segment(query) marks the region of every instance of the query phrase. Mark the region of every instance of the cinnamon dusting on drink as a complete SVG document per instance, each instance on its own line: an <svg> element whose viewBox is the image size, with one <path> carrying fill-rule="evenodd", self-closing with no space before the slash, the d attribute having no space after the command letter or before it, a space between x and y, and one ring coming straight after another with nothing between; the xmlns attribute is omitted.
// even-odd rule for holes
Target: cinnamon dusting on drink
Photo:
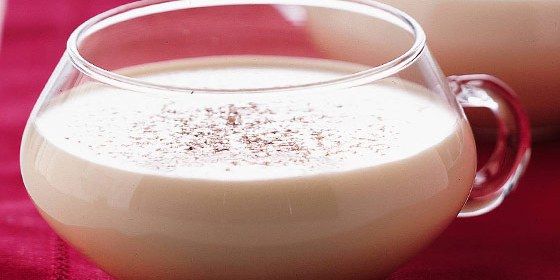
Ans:
<svg viewBox="0 0 560 280"><path fill-rule="evenodd" d="M44 119L53 119L48 122L64 129L59 137L60 145L76 147L80 153L88 152L99 161L163 172L186 172L190 169L221 171L234 173L240 170L263 170L289 169L298 174L320 170L336 170L350 166L375 164L400 157L432 143L433 139L441 136L416 134L419 124L438 118L449 117L445 110L418 110L430 105L430 101L406 92L398 95L393 88L381 86L377 87L371 86L372 90L356 89L347 91L342 95L335 92L318 94L283 96L260 96L256 95L224 96L187 95L192 99L139 97L135 94L111 91L85 95L64 103L60 109L50 111ZM401 142L412 137L419 143ZM443 138L446 130L441 128ZM391 110L398 107L399 111Z"/></svg>

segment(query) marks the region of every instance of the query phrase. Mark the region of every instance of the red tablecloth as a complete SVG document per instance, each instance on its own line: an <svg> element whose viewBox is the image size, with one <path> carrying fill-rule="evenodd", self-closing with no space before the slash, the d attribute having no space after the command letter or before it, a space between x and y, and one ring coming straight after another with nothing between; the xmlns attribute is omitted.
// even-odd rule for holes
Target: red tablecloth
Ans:
<svg viewBox="0 0 560 280"><path fill-rule="evenodd" d="M29 112L64 49L66 39L71 31L81 22L99 12L128 1L125 0L12 0L9 4L3 47L0 56L0 279L111 279L107 275L70 248L56 236L39 216L24 189L19 170L18 158L20 138ZM560 158L560 143L546 143L535 146L531 164L517 191L512 194L500 208L482 217L458 220L430 247L394 274L392 279L560 279L560 174L557 162Z"/></svg>

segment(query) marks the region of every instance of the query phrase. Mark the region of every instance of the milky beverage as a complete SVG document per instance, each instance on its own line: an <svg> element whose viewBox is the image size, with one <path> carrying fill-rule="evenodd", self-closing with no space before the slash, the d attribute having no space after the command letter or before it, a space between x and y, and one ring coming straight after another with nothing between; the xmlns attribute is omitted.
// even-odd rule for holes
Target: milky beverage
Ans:
<svg viewBox="0 0 560 280"><path fill-rule="evenodd" d="M22 170L29 193L48 222L58 233L110 273L121 278L189 278L193 279L376 278L384 276L428 244L458 213L467 197L474 177L476 156L472 136L467 124L424 88L395 77L368 86L334 91L234 94L137 93L89 84L61 94L38 115L25 131L22 158ZM220 88L253 88L272 85L283 86L330 79L356 70L355 65L320 60L253 57L226 57L187 60L147 65L128 70L129 74L150 81L169 85Z"/></svg>

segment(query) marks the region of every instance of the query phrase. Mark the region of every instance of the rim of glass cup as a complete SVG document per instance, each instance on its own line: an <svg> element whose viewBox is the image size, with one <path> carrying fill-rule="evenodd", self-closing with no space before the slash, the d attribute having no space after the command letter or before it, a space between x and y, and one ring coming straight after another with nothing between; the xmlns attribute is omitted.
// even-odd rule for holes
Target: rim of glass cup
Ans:
<svg viewBox="0 0 560 280"><path fill-rule="evenodd" d="M391 6L372 0L224 0L143 0L120 6L102 13L88 20L75 29L67 41L67 52L71 62L80 72L96 81L112 86L128 90L153 93L155 91L188 93L259 93L270 92L303 91L320 88L327 89L345 88L367 84L394 75L415 62L422 53L426 45L426 34L418 22L406 13ZM232 5L282 5L307 6L333 9L351 12L373 17L389 22L404 29L413 35L414 41L410 49L399 56L383 64L337 78L323 81L292 86L278 87L229 89L178 87L157 84L126 76L102 68L89 61L81 55L78 49L81 39L89 35L113 24L140 17L182 9Z"/></svg>

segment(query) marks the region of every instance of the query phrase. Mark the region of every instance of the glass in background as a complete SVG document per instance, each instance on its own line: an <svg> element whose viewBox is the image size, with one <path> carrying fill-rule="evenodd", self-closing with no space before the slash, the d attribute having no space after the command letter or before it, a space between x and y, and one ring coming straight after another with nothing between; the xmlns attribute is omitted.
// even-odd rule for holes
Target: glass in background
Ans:
<svg viewBox="0 0 560 280"><path fill-rule="evenodd" d="M7 4L5 0L0 0L0 48L1 46L2 41L2 37L4 21L5 12Z"/></svg>
<svg viewBox="0 0 560 280"><path fill-rule="evenodd" d="M551 140L560 138L560 113L557 109L560 105L560 80L558 76L560 67L560 1L538 0L505 1L499 0L432 0L428 1L382 0L386 4L392 5L406 12L419 21L425 30L429 39L429 45L440 64L444 73L488 73L496 76L508 83L516 91L531 119L535 140ZM349 40L355 41L363 35L355 28L356 22L348 20L331 24L335 18L331 15L317 21L323 26L328 25L332 29L331 33L345 33ZM476 126L478 134L492 136L493 128L489 128L494 119L482 112L477 111L470 115L472 124ZM337 45L328 42L336 41L335 37L323 37L324 45L330 48ZM346 49L330 49L330 51L347 54ZM355 53L356 58L370 56L369 53ZM374 42L377 38L370 37Z"/></svg>

